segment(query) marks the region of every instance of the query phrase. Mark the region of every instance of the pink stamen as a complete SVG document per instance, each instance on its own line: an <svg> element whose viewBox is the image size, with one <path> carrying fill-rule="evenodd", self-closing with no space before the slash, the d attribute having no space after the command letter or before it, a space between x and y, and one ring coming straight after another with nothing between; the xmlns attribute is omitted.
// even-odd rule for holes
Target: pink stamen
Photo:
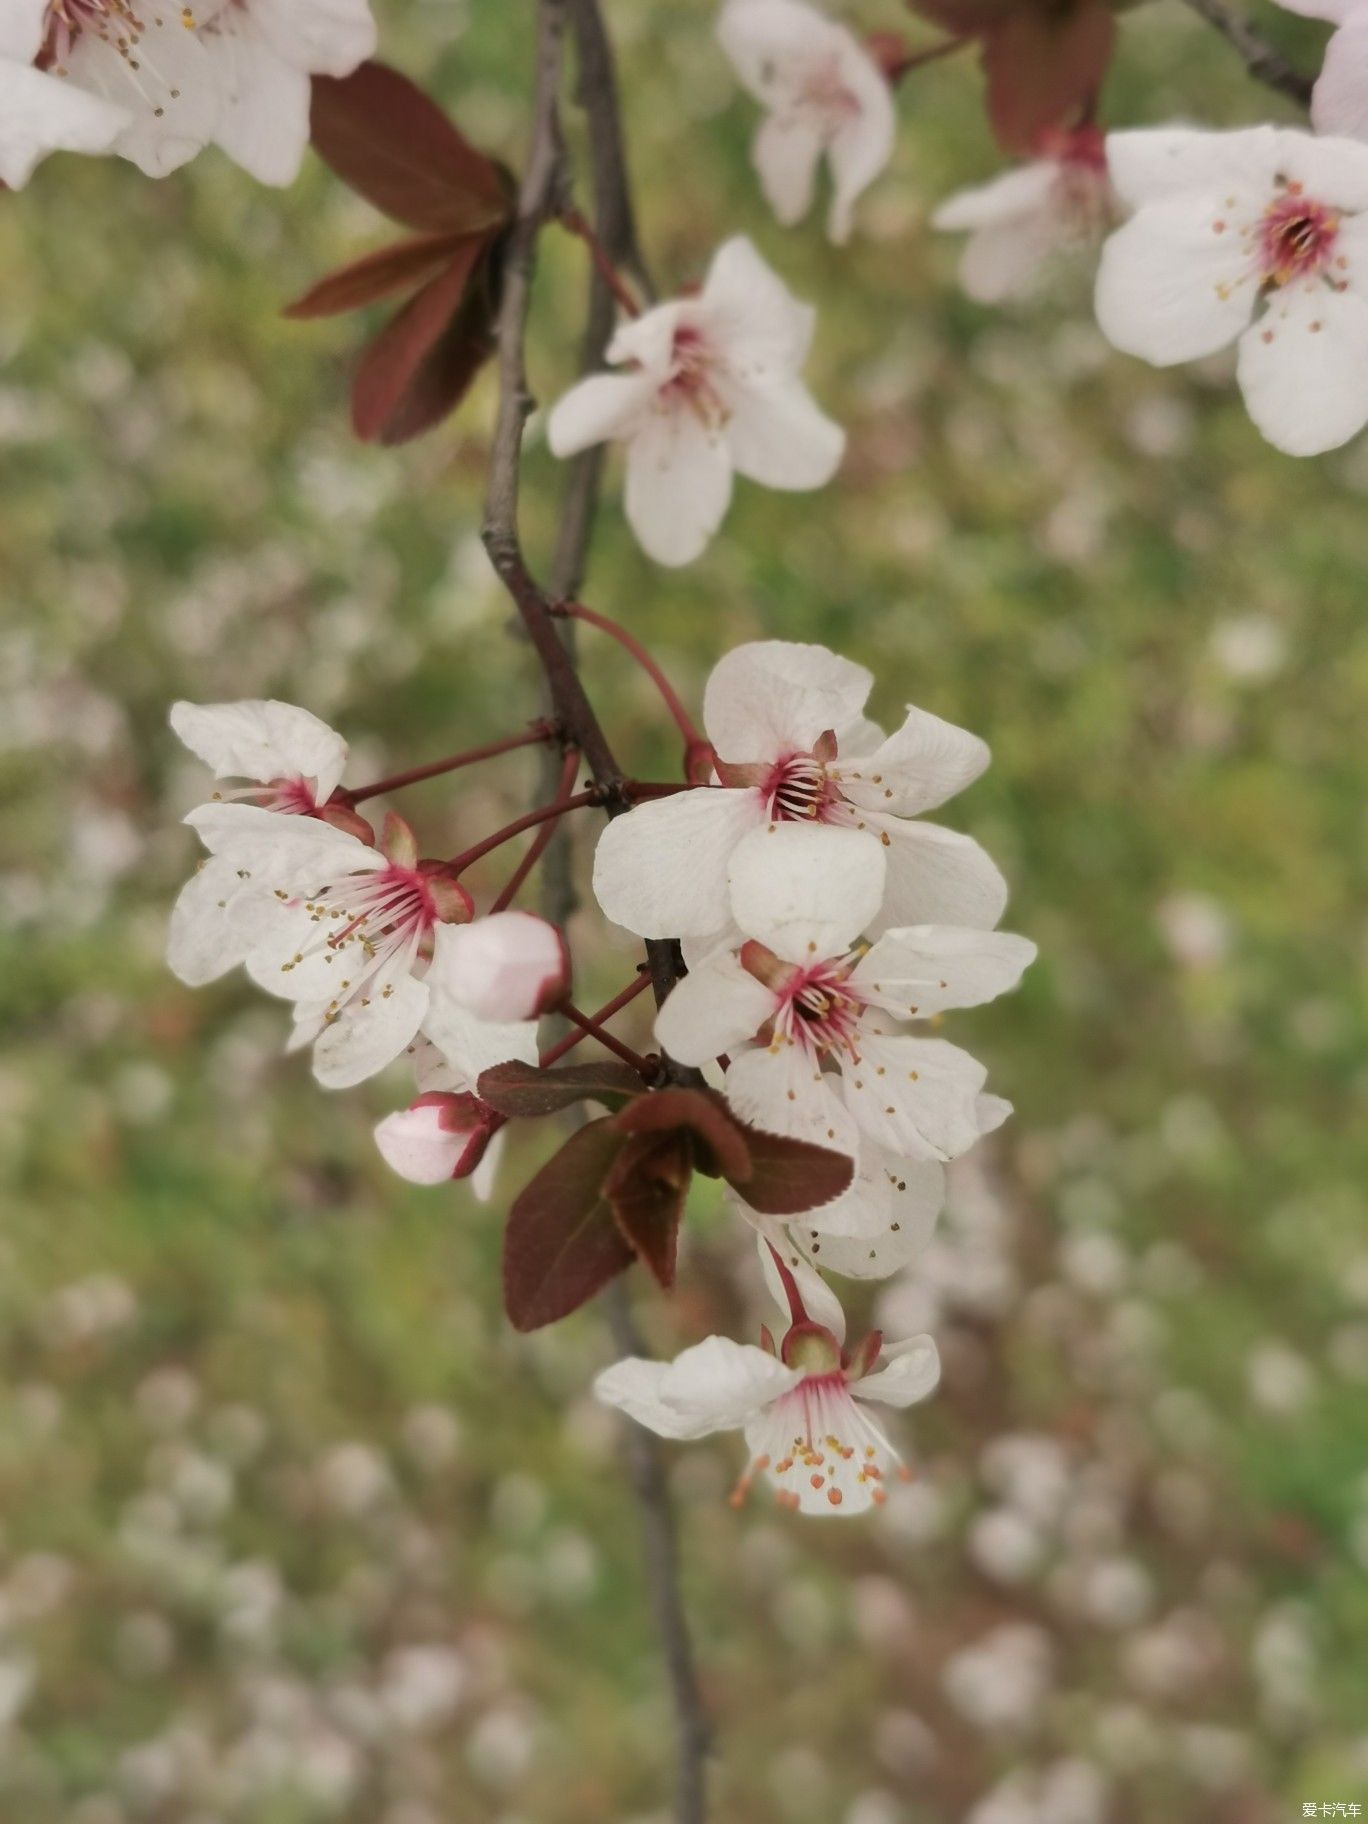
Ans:
<svg viewBox="0 0 1368 1824"><path fill-rule="evenodd" d="M1291 185L1265 212L1259 226L1259 254L1265 280L1277 286L1320 273L1328 265L1337 242L1340 219L1339 212L1304 195L1299 185Z"/></svg>

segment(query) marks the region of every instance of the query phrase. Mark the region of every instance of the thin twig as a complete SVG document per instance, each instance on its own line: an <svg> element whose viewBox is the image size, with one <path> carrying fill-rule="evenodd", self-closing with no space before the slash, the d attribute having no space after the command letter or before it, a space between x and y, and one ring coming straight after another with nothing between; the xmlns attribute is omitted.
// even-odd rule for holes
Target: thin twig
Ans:
<svg viewBox="0 0 1368 1824"><path fill-rule="evenodd" d="M619 643L653 682L686 744L690 748L702 745L702 739L682 701L661 668L640 641L618 622L577 602L567 602L558 606L557 613L567 618L581 621L594 627Z"/></svg>
<svg viewBox="0 0 1368 1824"><path fill-rule="evenodd" d="M584 1036L594 1038L614 1055L637 1071L645 1081L649 1082L653 1074L652 1067L644 1057L603 1027L595 1017L583 1013L571 1002L562 1002L558 1010L562 1017L578 1028Z"/></svg>
<svg viewBox="0 0 1368 1824"><path fill-rule="evenodd" d="M589 1036L595 1036L604 1023L651 986L649 973L643 971L631 984L589 1016L584 1027L576 1029L540 1055L539 1063L542 1068L548 1068Z"/></svg>
<svg viewBox="0 0 1368 1824"><path fill-rule="evenodd" d="M392 775L362 787L341 791L337 795L340 800L353 806L375 796L400 789L520 748L553 742L556 732L552 724L540 720L522 733L491 742L416 768Z"/></svg>
<svg viewBox="0 0 1368 1824"><path fill-rule="evenodd" d="M536 836L489 908L491 913L502 911L511 904L524 882L560 832L562 846L568 848L570 825L551 820L540 826ZM579 751L571 746L561 759L559 775L554 783L554 802L563 802L570 794L578 771ZM548 906L548 917L563 930L574 907L568 893L558 891L554 903Z"/></svg>
<svg viewBox="0 0 1368 1824"><path fill-rule="evenodd" d="M1224 0L1185 0L1191 9L1219 31L1238 52L1251 76L1304 107L1309 105L1314 84L1313 79L1294 68L1276 49L1267 43L1242 14L1229 7Z"/></svg>

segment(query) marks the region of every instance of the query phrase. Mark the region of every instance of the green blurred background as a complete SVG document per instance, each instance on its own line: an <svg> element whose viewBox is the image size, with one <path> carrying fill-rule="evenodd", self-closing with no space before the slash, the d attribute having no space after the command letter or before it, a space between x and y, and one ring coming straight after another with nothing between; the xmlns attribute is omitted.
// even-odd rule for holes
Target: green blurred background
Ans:
<svg viewBox="0 0 1368 1824"><path fill-rule="evenodd" d="M852 435L847 466L820 497L741 490L723 536L685 573L653 569L624 531L613 466L588 598L646 635L692 701L723 648L759 634L822 640L873 666L886 718L909 698L988 737L995 766L946 817L984 840L1014 881L1009 921L1043 953L1019 996L954 1022L1019 1111L995 1150L968 1161L924 1269L851 1302L897 1328L932 1325L947 1367L940 1396L899 1426L921 1473L874 1522L819 1524L727 1501L736 1441L671 1450L692 1609L720 1734L717 1824L1280 1824L1312 1801L1368 1803L1368 1236L1365 1232L1365 445L1298 465L1260 443L1220 362L1165 375L1109 353L1093 327L1082 265L1029 308L990 314L964 301L925 216L939 196L996 168L970 59L934 66L903 89L901 146L848 251L769 222L746 160L753 122L697 4L611 0L648 255L667 286L696 279L719 238L741 228L820 314L812 382ZM289 326L279 305L387 229L316 166L279 196L210 156L158 186L121 164L57 159L0 209L0 690L0 1010L0 1818L7 1824L660 1824L671 1736L614 1425L586 1396L609 1347L599 1313L518 1340L498 1310L499 1213L531 1156L511 1163L492 1206L400 1185L375 1158L369 1125L406 1095L402 1076L329 1097L281 1049L287 1014L236 979L191 995L162 966L165 911L196 850L178 821L204 780L165 729L169 701L273 694L309 705L352 738L354 780L506 732L536 711L535 678L478 548L478 512L493 402L488 376L457 424L396 455L350 440L343 394L361 325ZM472 138L516 164L527 123L529 7L379 0L385 52L443 97ZM1106 119L1245 121L1280 112L1194 17L1162 5L1128 16ZM658 1351L757 1319L746 1240L702 1200L676 1300L637 1296ZM532 766L517 755L407 798L428 852L448 853L527 804ZM585 670L623 751L646 773L676 759L649 689L614 649L589 645ZM547 242L532 377L546 399L570 380L584 285L582 249ZM526 519L533 553L546 553L561 478L533 426ZM632 963L579 914L584 1004L615 991ZM1320 33L1269 13L1266 28L1313 67ZM899 25L898 6L867 0L862 26Z"/></svg>

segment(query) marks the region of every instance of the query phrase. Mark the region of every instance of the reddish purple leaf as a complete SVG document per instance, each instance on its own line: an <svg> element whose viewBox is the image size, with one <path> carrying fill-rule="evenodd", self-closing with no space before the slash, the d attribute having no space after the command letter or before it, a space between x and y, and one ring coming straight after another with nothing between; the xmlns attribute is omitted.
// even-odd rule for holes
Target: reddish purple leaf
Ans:
<svg viewBox="0 0 1368 1824"><path fill-rule="evenodd" d="M854 1163L850 1156L795 1139L774 1135L743 1123L737 1123L750 1153L751 1175L743 1182L732 1181L745 1202L761 1213L780 1216L796 1216L831 1201L849 1188L854 1176Z"/></svg>
<svg viewBox="0 0 1368 1824"><path fill-rule="evenodd" d="M616 1109L629 1099L646 1093L640 1077L630 1066L611 1060L546 1069L514 1061L495 1066L481 1075L478 1086L481 1099L507 1117L539 1117L557 1113L585 1100L594 1100Z"/></svg>
<svg viewBox="0 0 1368 1824"><path fill-rule="evenodd" d="M353 428L362 440L392 443L403 441L435 421L433 395L439 374L447 380L441 396L448 410L490 351L477 336L475 346L467 348L467 336L455 329L462 319L462 305L487 243L476 237L460 243L449 266L419 291L378 334L363 353L352 384Z"/></svg>
<svg viewBox="0 0 1368 1824"><path fill-rule="evenodd" d="M686 1129L695 1136L706 1150L712 1171L737 1184L748 1180L751 1160L741 1128L721 1097L711 1090L665 1088L639 1097L615 1117L614 1125L621 1131L634 1134L658 1133L674 1129Z"/></svg>
<svg viewBox="0 0 1368 1824"><path fill-rule="evenodd" d="M286 318L301 320L338 314L408 293L432 279L452 261L459 247L459 238L448 234L421 237L392 244L332 272L284 310Z"/></svg>
<svg viewBox="0 0 1368 1824"><path fill-rule="evenodd" d="M663 1289L674 1283L678 1233L692 1173L691 1150L687 1133L681 1130L639 1133L627 1141L606 1180L607 1198L624 1237Z"/></svg>
<svg viewBox="0 0 1368 1824"><path fill-rule="evenodd" d="M982 60L987 83L986 107L996 138L1006 152L1033 154L1042 133L1056 127L1074 125L1094 104L1112 54L1117 30L1115 16L1103 0L1080 0L1059 10L1024 6L983 37Z"/></svg>
<svg viewBox="0 0 1368 1824"><path fill-rule="evenodd" d="M626 1143L605 1118L586 1125L573 1134L517 1197L510 1211L504 1239L503 1268L505 1310L514 1327L526 1333L572 1313L630 1265L636 1256L624 1235L605 1196L605 1182Z"/></svg>
<svg viewBox="0 0 1368 1824"><path fill-rule="evenodd" d="M347 78L314 77L312 86L311 137L318 154L347 185L395 221L425 232L485 233L511 219L510 191L497 165L471 145L423 90L388 66L368 61Z"/></svg>

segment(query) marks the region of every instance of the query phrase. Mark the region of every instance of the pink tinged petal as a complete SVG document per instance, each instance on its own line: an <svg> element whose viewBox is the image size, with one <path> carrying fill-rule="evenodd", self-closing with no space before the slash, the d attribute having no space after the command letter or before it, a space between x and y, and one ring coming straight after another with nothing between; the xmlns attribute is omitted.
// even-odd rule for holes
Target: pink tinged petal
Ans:
<svg viewBox="0 0 1368 1824"><path fill-rule="evenodd" d="M807 357L816 321L815 309L795 298L746 237L737 236L724 243L713 257L696 312L709 344L718 350L726 367L737 377L749 381L792 379Z"/></svg>
<svg viewBox="0 0 1368 1824"><path fill-rule="evenodd" d="M982 1004L1016 987L1023 973L1038 953L1033 942L1011 934L939 925L924 925L887 931L864 956L850 979L866 998L900 1019L928 1017L951 1008L964 1008Z"/></svg>
<svg viewBox="0 0 1368 1824"><path fill-rule="evenodd" d="M1235 186L1238 192L1270 188L1279 166L1280 132L1269 125L1235 132L1219 132L1180 128L1151 129L1110 133L1106 140L1106 159L1111 180L1121 202L1130 210L1190 191L1209 192Z"/></svg>
<svg viewBox="0 0 1368 1824"><path fill-rule="evenodd" d="M377 977L367 996L352 999L338 1016L325 1025L314 1046L313 1063L315 1077L326 1088L348 1088L374 1075L400 1055L416 1035L428 1009L429 994L426 986L405 973L391 976L387 981Z"/></svg>
<svg viewBox="0 0 1368 1824"><path fill-rule="evenodd" d="M435 985L423 1024L424 1035L433 1043L459 1081L474 1086L484 1071L506 1061L538 1062L537 1022L493 1022L479 1019Z"/></svg>
<svg viewBox="0 0 1368 1824"><path fill-rule="evenodd" d="M647 555L666 567L679 567L695 560L703 551L727 512L732 490L732 463L724 432L686 405L654 408L629 438L624 506L628 521Z"/></svg>
<svg viewBox="0 0 1368 1824"><path fill-rule="evenodd" d="M560 930L543 918L513 909L462 925L439 924L434 933L434 954L430 980L481 1020L509 1023L533 1019L562 995L569 982L567 949Z"/></svg>
<svg viewBox="0 0 1368 1824"><path fill-rule="evenodd" d="M108 153L130 120L126 111L57 77L16 62L0 61L0 182L15 190L23 187L42 158L51 152L62 150L90 154Z"/></svg>
<svg viewBox="0 0 1368 1824"><path fill-rule="evenodd" d="M1176 196L1147 206L1106 240L1094 295L1099 326L1116 348L1163 367L1209 355L1231 343L1248 321L1256 302L1260 273L1256 243L1249 228L1261 212L1261 199L1247 187L1229 189Z"/></svg>
<svg viewBox="0 0 1368 1824"><path fill-rule="evenodd" d="M966 925L978 929L991 929L1001 916L1008 898L1006 880L983 848L972 838L930 823L865 813L866 828L888 839L885 849L886 881L882 910L869 934L895 927L928 924Z"/></svg>
<svg viewBox="0 0 1368 1824"><path fill-rule="evenodd" d="M214 64L220 82L221 108L214 142L248 174L263 184L284 187L297 179L309 138L311 86L307 71L281 58L255 25L255 10L244 12L232 4L201 32L201 39Z"/></svg>
<svg viewBox="0 0 1368 1824"><path fill-rule="evenodd" d="M703 715L705 730L720 756L731 762L772 761L797 752L809 752L823 732L833 730L840 737L860 719L873 682L869 671L819 645L780 641L759 641L737 647L723 657L713 669L705 691Z"/></svg>
<svg viewBox="0 0 1368 1824"><path fill-rule="evenodd" d="M767 382L726 389L730 410L725 433L737 473L776 490L803 491L825 486L840 464L846 445L846 432L822 412L805 388L797 381Z"/></svg>
<svg viewBox="0 0 1368 1824"><path fill-rule="evenodd" d="M676 985L658 1012L654 1029L657 1042L669 1056L686 1065L701 1066L751 1041L776 1009L776 996L742 968L730 950L717 952Z"/></svg>
<svg viewBox="0 0 1368 1824"><path fill-rule="evenodd" d="M887 166L895 147L896 121L892 97L886 79L858 46L854 44L842 64L842 75L859 105L858 113L833 135L828 153L833 179L833 192L828 221L829 239L840 245L850 237L854 203Z"/></svg>
<svg viewBox="0 0 1368 1824"><path fill-rule="evenodd" d="M941 1369L937 1347L931 1335L921 1335L884 1349L879 1369L852 1384L852 1392L857 1399L873 1399L894 1407L905 1408L926 1398L939 1384Z"/></svg>
<svg viewBox="0 0 1368 1824"><path fill-rule="evenodd" d="M755 1470L761 1468L779 1492L780 1502L808 1515L857 1515L882 1502L888 1478L899 1468L899 1458L880 1427L851 1397L851 1388L838 1376L811 1377L745 1426L745 1435L752 1466L741 1486L747 1486Z"/></svg>
<svg viewBox="0 0 1368 1824"><path fill-rule="evenodd" d="M325 802L340 782L349 749L345 740L311 712L285 702L250 700L209 706L180 701L170 709L170 725L183 744L209 767L216 778L240 778L264 783L280 778L300 777L315 782L317 802Z"/></svg>
<svg viewBox="0 0 1368 1824"><path fill-rule="evenodd" d="M454 1128L447 1124L447 1110L439 1104L421 1104L390 1114L374 1128L374 1140L383 1159L397 1175L414 1184L433 1185L452 1180L470 1148L484 1137L482 1127Z"/></svg>
<svg viewBox="0 0 1368 1824"><path fill-rule="evenodd" d="M1357 213L1368 209L1368 148L1355 137L1320 137L1286 128L1281 134L1281 173L1289 183L1302 185L1308 197L1338 210ZM1361 19L1355 34L1361 43L1356 67L1363 68L1362 42L1368 31ZM1341 30L1330 43L1332 47L1347 34Z"/></svg>
<svg viewBox="0 0 1368 1824"><path fill-rule="evenodd" d="M977 780L992 758L987 744L975 735L931 713L909 706L904 724L872 753L854 763L839 761L830 769L848 800L864 808L909 817L939 806Z"/></svg>
<svg viewBox="0 0 1368 1824"><path fill-rule="evenodd" d="M1267 308L1240 340L1237 376L1250 417L1268 442L1291 456L1311 456L1339 447L1358 433L1368 421L1368 300L1354 291L1337 292L1320 283L1285 288L1271 297Z"/></svg>
<svg viewBox="0 0 1368 1824"><path fill-rule="evenodd" d="M642 937L712 936L728 923L727 865L736 843L765 822L764 807L758 791L704 787L641 804L605 825L594 858L593 891L607 919Z"/></svg>
<svg viewBox="0 0 1368 1824"><path fill-rule="evenodd" d="M842 1072L842 1094L863 1135L889 1151L904 1157L948 1161L967 1151L981 1136L974 1103L986 1080L986 1068L965 1051L942 1040L924 1040L863 1033L859 1061L845 1066Z"/></svg>
<svg viewBox="0 0 1368 1824"><path fill-rule="evenodd" d="M640 426L652 409L658 390L657 381L645 374L616 375L598 374L581 381L558 401L547 420L547 441L553 454L564 459L589 448L609 440L629 438Z"/></svg>
<svg viewBox="0 0 1368 1824"><path fill-rule="evenodd" d="M0 61L24 65L32 63L41 50L46 30L46 15L48 0L8 0L0 13Z"/></svg>
<svg viewBox="0 0 1368 1824"><path fill-rule="evenodd" d="M797 1046L781 1044L775 1047L752 1050L733 1060L724 1080L725 1095L734 1112L743 1120L767 1131L799 1139L855 1157L859 1150L859 1128L835 1091L836 1079L822 1072L814 1059Z"/></svg>
<svg viewBox="0 0 1368 1824"><path fill-rule="evenodd" d="M219 122L220 102L214 62L195 33L185 27L179 9L169 7L162 14L148 8L138 11L141 28L135 58L93 32L80 33L66 62L70 81L79 87L93 92L127 110L129 121L113 148L140 168L149 177L163 177L181 166L213 140Z"/></svg>
<svg viewBox="0 0 1368 1824"><path fill-rule="evenodd" d="M1332 36L1326 48L1324 62L1312 97L1312 121L1319 133L1368 140L1368 17L1360 15L1351 19Z"/></svg>
<svg viewBox="0 0 1368 1824"><path fill-rule="evenodd" d="M626 377L645 382L643 393L647 398L672 377L677 339L680 330L698 328L703 306L697 295L665 302L619 324L607 346L605 357L610 365L629 365L641 371Z"/></svg>
<svg viewBox="0 0 1368 1824"><path fill-rule="evenodd" d="M216 979L243 962L262 929L279 909L271 893L250 879L245 882L229 857L209 857L183 888L173 907L168 935L167 962L173 973L189 986L200 986Z"/></svg>
<svg viewBox="0 0 1368 1824"><path fill-rule="evenodd" d="M788 1328L791 1318L789 1298L775 1259L776 1250L793 1281L808 1319L830 1331L838 1343L844 1343L847 1328L844 1310L839 1299L812 1264L785 1242L782 1225L774 1224L772 1234L768 1228L773 1219L758 1219L767 1226L758 1227L757 1248L766 1285L782 1317L782 1331Z"/></svg>
<svg viewBox="0 0 1368 1824"><path fill-rule="evenodd" d="M985 184L958 192L945 200L932 214L931 226L939 231L970 232L983 228L997 227L1034 218L1047 209L1058 171L1057 165L1052 160L1040 160L1010 170Z"/></svg>
<svg viewBox="0 0 1368 1824"><path fill-rule="evenodd" d="M767 202L781 225L791 226L801 221L811 207L816 181L816 173L824 142L819 128L802 112L771 114L758 125L752 145L752 160Z"/></svg>
<svg viewBox="0 0 1368 1824"><path fill-rule="evenodd" d="M743 85L760 102L768 108L792 107L800 94L806 71L824 58L839 57L852 35L816 8L794 0L727 0L717 21L717 37Z"/></svg>
<svg viewBox="0 0 1368 1824"><path fill-rule="evenodd" d="M369 0L251 0L250 13L258 31L266 39L275 55L301 72L342 78L350 74L376 51L377 33Z"/></svg>
<svg viewBox="0 0 1368 1824"><path fill-rule="evenodd" d="M885 864L883 845L866 833L834 825L785 823L770 825L745 837L733 853L728 873L732 915L738 928L788 961L805 963L842 954L877 916L884 892Z"/></svg>

